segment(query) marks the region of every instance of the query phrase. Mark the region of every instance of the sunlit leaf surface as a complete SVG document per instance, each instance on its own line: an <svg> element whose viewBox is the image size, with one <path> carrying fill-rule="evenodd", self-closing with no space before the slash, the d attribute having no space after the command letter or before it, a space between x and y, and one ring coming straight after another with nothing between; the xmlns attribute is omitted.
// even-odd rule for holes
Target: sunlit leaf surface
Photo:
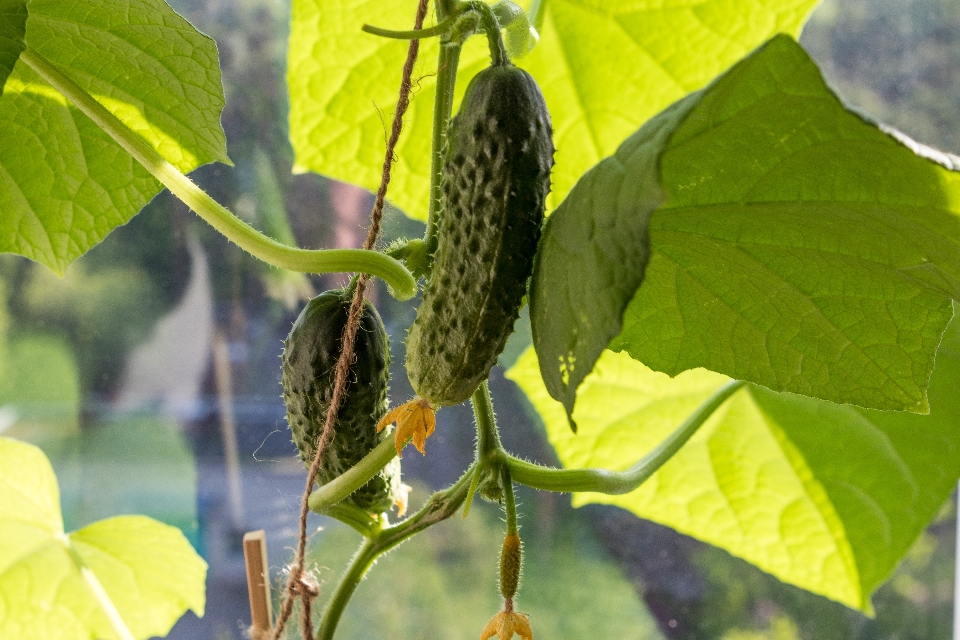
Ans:
<svg viewBox="0 0 960 640"><path fill-rule="evenodd" d="M930 415L860 409L767 390L751 385L731 397L681 450L638 490L625 495L575 494L574 504L609 503L727 550L783 580L853 607L870 611L870 594L886 579L956 485L960 470L960 396L955 392L960 375L960 323L953 323L945 335L929 387ZM698 368L673 377L652 371L623 353L605 352L584 383L574 412L580 432L572 435L562 405L549 397L539 376L536 358L531 348L509 372L542 416L549 438L565 468L597 467L623 469L633 464L682 423L689 414L729 378Z"/></svg>
<svg viewBox="0 0 960 640"><path fill-rule="evenodd" d="M84 572L92 572L134 638L144 638L165 634L188 608L200 615L204 614L206 565L178 529L143 516L120 516L100 521L68 534L64 532L57 481L48 460L38 448L15 440L0 437L0 637L27 640L82 640L117 637L101 602L96 596Z"/></svg>

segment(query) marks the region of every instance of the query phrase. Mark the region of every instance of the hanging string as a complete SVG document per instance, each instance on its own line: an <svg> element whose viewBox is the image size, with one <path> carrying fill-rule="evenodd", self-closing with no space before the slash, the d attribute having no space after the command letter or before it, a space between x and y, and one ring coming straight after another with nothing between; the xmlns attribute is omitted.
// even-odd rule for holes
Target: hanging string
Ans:
<svg viewBox="0 0 960 640"><path fill-rule="evenodd" d="M307 536L308 500L314 486L323 454L334 434L333 426L348 387L350 365L353 360L355 339L362 313L365 290L369 275L361 274L352 300L347 322L342 337L342 350L336 366L334 389L322 432L318 439L301 503L298 545L283 596L283 601L272 636L272 640L279 640L293 609L294 600L301 599L301 624L304 640L312 640L312 625L309 621L312 597L309 589L303 588L303 567ZM409 45L391 131L387 144L380 183L371 215L371 220L363 248L371 251L376 244L380 232L386 195L390 179L395 150L402 128L402 120L410 100L413 68L419 52L419 40L412 40ZM421 30L426 15L429 0L420 0L416 16L414 30Z"/></svg>

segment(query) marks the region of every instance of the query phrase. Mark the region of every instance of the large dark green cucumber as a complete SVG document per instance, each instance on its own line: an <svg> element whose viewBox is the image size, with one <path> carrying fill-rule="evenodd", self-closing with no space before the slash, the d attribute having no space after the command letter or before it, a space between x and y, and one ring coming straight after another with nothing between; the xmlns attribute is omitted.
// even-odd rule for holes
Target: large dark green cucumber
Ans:
<svg viewBox="0 0 960 640"><path fill-rule="evenodd" d="M312 463L316 442L322 430L333 391L336 364L341 351L342 336L351 304L352 288L327 291L312 299L297 318L286 341L282 361L282 383L288 423L301 458L308 467ZM325 450L319 469L318 483L325 484L340 475L358 462L387 435L376 432L376 422L388 411L389 339L379 314L369 302L365 302L356 341L346 397L338 412L333 439ZM399 461L395 460L369 482L345 499L370 513L380 513L394 504L400 485Z"/></svg>
<svg viewBox="0 0 960 640"><path fill-rule="evenodd" d="M503 349L517 319L539 239L554 152L550 120L542 94L531 75L511 64L489 67L474 77L467 89L460 110L450 125L444 156L441 215L431 276L407 340L407 369L414 391L435 406L448 406L465 401L489 374Z"/></svg>

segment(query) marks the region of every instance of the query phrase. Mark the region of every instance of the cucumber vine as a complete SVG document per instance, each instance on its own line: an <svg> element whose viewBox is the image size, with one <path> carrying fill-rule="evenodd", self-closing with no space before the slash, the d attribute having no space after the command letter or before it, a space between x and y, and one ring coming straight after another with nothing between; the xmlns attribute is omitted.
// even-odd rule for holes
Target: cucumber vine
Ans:
<svg viewBox="0 0 960 640"><path fill-rule="evenodd" d="M564 185L564 200L545 226L543 220L554 155L550 114L533 76L510 62L531 48L545 22L546 1L534 0L527 12L509 0L491 5L481 0L434 0L435 25L423 28L429 0L420 0L413 29L397 30L384 25L355 25L373 37L409 41L398 100L366 241L363 249L305 250L271 240L219 204L128 125L24 38L19 60L77 107L158 181L226 238L261 261L279 268L312 273L357 272L348 288L319 295L305 310L288 338L283 364L284 399L294 439L309 470L301 505L299 539L272 639L278 639L299 600L304 633L312 635L311 602L317 594L304 567L307 511L335 518L359 532L363 542L328 598L316 631L317 640L331 640L353 593L379 557L426 529L459 513L466 519L476 496L502 505L506 520L498 580L503 603L480 636L531 640L537 622L515 608L524 557L514 491L517 485L548 491L625 494L638 488L669 460L710 420L721 420L719 408L748 384L727 378L710 387L714 391L652 450L625 470L549 468L511 455L501 441L488 380L538 269L596 271L583 279L543 279L550 292L529 289L536 355L557 358L540 370L550 396L563 399L570 424L577 387L605 349L619 348L637 358L624 334L625 319L651 257L650 216L664 204L682 206L684 184L671 192L660 175L663 163L689 164L670 136L683 128L680 145L704 136L703 123L719 126L735 116L736 99L721 108L704 98L709 89L688 96L653 118L575 186ZM396 147L409 101L420 40L431 38L439 42L430 144L427 218L423 237L399 241L382 251L375 250ZM469 399L476 421L474 460L453 485L432 495L420 509L405 517L406 493L399 481L399 456L408 443L426 456L427 440L436 426L434 411ZM857 298L861 309L880 308L883 321L907 299L922 299L923 314L938 312L944 325L905 340L926 345L942 334L952 301L938 283L925 290L923 278L904 273L920 265L941 268L936 249L924 254L925 239L888 252L904 254L900 264L869 263L878 273L888 265L900 280L880 280L870 290L894 291L893 298ZM423 277L423 298L407 337L407 374L418 397L391 410L386 403L389 372L389 339L377 312L364 297L368 277L380 277L399 301L414 299ZM469 83L458 115L453 114L458 70L466 43L474 36L485 39L491 63ZM809 374L832 382L808 394L820 400L859 401L830 385L850 372L816 361ZM926 408L926 389L911 390L902 397L864 394L864 406L880 409ZM767 44L792 68L804 65L788 37L777 36ZM808 338L829 360L833 344L845 354L850 335ZM868 346L901 347L899 341L867 338L864 359L871 367L881 360ZM772 190L755 203L718 201L703 206L768 205L781 195ZM884 210L903 204L884 192L869 201ZM861 255L829 241L831 261ZM748 363L735 373L718 366L716 372L757 382ZM912 202L901 227L924 227ZM798 349L781 358L785 369L811 355ZM800 381L774 391L806 391L804 375L783 375ZM813 251L794 235L782 241L789 250ZM897 387L895 377L885 369L877 374L878 386ZM734 172L717 170L715 192L736 191L721 181ZM324 312L307 333L301 333L314 306ZM806 310L815 293L782 303ZM912 327L923 323L905 312L895 320ZM568 297L576 301L558 311L547 302ZM582 237L593 234L602 239L582 252ZM861 121L842 129L858 142ZM682 221L660 232L690 233ZM721 285L716 306L733 302ZM805 87L780 91L785 96L807 95ZM745 225L727 233L747 238L751 232ZM103 607L109 616L120 616L106 597ZM830 324L829 304L815 310ZM549 248L539 239L557 227ZM597 302L591 295L602 286L607 297ZM653 339L644 333L634 340L642 346ZM896 370L899 351L885 364ZM850 216L848 200L834 198ZM388 512L393 503L399 508L394 522ZM706 243L718 246L723 230ZM602 244L620 234L628 240ZM793 335L781 340L791 350ZM603 151L592 130L596 153ZM536 318L560 318L556 325ZM904 358L917 355L905 345ZM818 140L806 131L797 138ZM96 592L96 576L86 576Z"/></svg>
<svg viewBox="0 0 960 640"><path fill-rule="evenodd" d="M513 482L551 491L593 491L618 494L636 488L669 459L725 400L742 387L742 382L731 382L708 399L690 418L648 456L626 471L552 469L531 464L508 454L501 445L489 386L484 379L470 397L477 425L476 461L453 487L434 496L420 512L393 526L388 523L384 514L365 518L354 509L343 509L341 501L370 479L395 458L388 442L384 441L348 471L311 493L308 506L314 511L344 520L366 538L335 590L323 614L317 639L330 639L356 585L380 555L417 532L455 513L462 505L465 518L475 492L504 504L507 526L501 564L501 587L505 608L489 622L483 637L497 633L508 638L515 630L523 638L532 638L528 616L514 611L513 602L521 566ZM443 180L444 150L451 142L448 137L456 70L462 39L449 37L455 26L470 23L464 18L477 12L490 46L493 67L509 64L495 14L486 3L469 2L445 9L456 9L456 13L441 14L438 26L429 30L391 31L366 25L365 30L378 36L398 38L440 37L442 41L438 63L439 73L433 137L431 204L424 245L431 257L436 253L440 215L453 215L444 208ZM423 453L423 441L433 428L420 432L405 430L404 415L412 411L413 403L396 408L381 419L379 426L398 421L396 455L412 436ZM405 245L395 250L400 257L409 255Z"/></svg>

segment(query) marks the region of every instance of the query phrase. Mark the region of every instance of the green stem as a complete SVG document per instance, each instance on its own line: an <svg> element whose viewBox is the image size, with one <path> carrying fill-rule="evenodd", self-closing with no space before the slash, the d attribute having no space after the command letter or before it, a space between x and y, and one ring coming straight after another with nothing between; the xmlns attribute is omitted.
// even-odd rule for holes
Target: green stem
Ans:
<svg viewBox="0 0 960 640"><path fill-rule="evenodd" d="M324 610L316 635L317 640L332 640L335 630L345 608L356 588L379 555L376 549L376 538L367 538L363 542L342 576Z"/></svg>
<svg viewBox="0 0 960 640"><path fill-rule="evenodd" d="M490 64L495 67L501 67L510 63L510 59L507 55L507 48L503 41L503 36L500 32L500 25L495 14L488 4L482 0L478 0L475 2L471 2L470 6L474 8L480 15L480 23L483 24L483 29L487 35L487 43L490 47Z"/></svg>
<svg viewBox="0 0 960 640"><path fill-rule="evenodd" d="M318 514L334 518L341 522L350 526L367 538L375 537L379 532L382 527L382 521L378 518L372 517L369 513L358 507L342 502L315 510Z"/></svg>
<svg viewBox="0 0 960 640"><path fill-rule="evenodd" d="M366 540L351 562L326 607L316 636L317 640L332 640L337 625L350 598L363 577L379 556L394 548L414 535L437 523L449 518L456 512L466 497L468 485L476 466L476 462L461 477L457 482L448 489L433 494L421 510L409 518L397 524L383 529L375 536Z"/></svg>
<svg viewBox="0 0 960 640"><path fill-rule="evenodd" d="M670 459L726 400L746 384L742 381L731 381L712 395L675 431L631 468L621 472L615 472L602 469L551 469L527 462L509 455L505 456L514 481L538 489L559 492L593 492L617 495L629 492L637 488Z"/></svg>
<svg viewBox="0 0 960 640"><path fill-rule="evenodd" d="M128 127L82 88L62 73L49 61L37 52L29 48L21 53L21 59L93 121L176 196L227 238L252 255L276 267L308 273L351 272L363 272L382 278L390 287L394 296L402 300L410 299L416 294L416 285L412 276L400 262L379 252L356 249L318 250L314 251L288 247L256 231L214 200L187 177L167 161L142 138Z"/></svg>
<svg viewBox="0 0 960 640"><path fill-rule="evenodd" d="M463 511L463 518L467 517L480 481L488 479L491 472L496 473L496 467L500 466L503 453L495 418L488 382L484 381L474 392L471 397L471 402L475 417L477 428L477 439L476 454L477 468L470 484Z"/></svg>
<svg viewBox="0 0 960 640"><path fill-rule="evenodd" d="M452 111L458 64L462 45L458 43L442 43L439 53L437 83L434 110L431 156L431 181L429 211L424 241L427 255L432 257L437 247L437 230L439 223L442 194L443 152Z"/></svg>
<svg viewBox="0 0 960 640"><path fill-rule="evenodd" d="M500 29L499 23L490 5L480 0L476 0L470 3L470 7L477 11L480 16L482 25L487 36L491 57L491 62L492 66L503 66L510 63Z"/></svg>
<svg viewBox="0 0 960 640"><path fill-rule="evenodd" d="M82 577L87 584L100 607L103 611L120 640L136 640L134 636L120 614L112 600L93 571L88 566L72 545L68 536L64 535L63 540L66 550L80 572Z"/></svg>
<svg viewBox="0 0 960 640"><path fill-rule="evenodd" d="M479 467L474 470L465 500L462 513L462 518L466 519L469 514L475 494L478 488L481 475Z"/></svg>
<svg viewBox="0 0 960 640"><path fill-rule="evenodd" d="M489 388L488 382L484 381L471 396L471 402L474 412L477 425L478 442L477 447L477 454L481 464L502 450Z"/></svg>
<svg viewBox="0 0 960 640"><path fill-rule="evenodd" d="M390 30L366 24L361 27L362 31L385 38L406 40L421 39L438 36L444 34L453 23L453 19L446 19L431 27L425 29L415 30Z"/></svg>
<svg viewBox="0 0 960 640"><path fill-rule="evenodd" d="M439 19L444 19L450 16L456 15L458 13L457 8L458 0L436 0L436 7Z"/></svg>
<svg viewBox="0 0 960 640"><path fill-rule="evenodd" d="M308 502L310 510L318 512L339 502L364 485L396 457L396 452L393 438L387 437L360 461L341 475L330 482L323 485L311 493Z"/></svg>
<svg viewBox="0 0 960 640"><path fill-rule="evenodd" d="M518 535L518 526L514 488L509 465L503 465L501 468L501 475L504 492L504 509L506 517L506 536L514 536Z"/></svg>

